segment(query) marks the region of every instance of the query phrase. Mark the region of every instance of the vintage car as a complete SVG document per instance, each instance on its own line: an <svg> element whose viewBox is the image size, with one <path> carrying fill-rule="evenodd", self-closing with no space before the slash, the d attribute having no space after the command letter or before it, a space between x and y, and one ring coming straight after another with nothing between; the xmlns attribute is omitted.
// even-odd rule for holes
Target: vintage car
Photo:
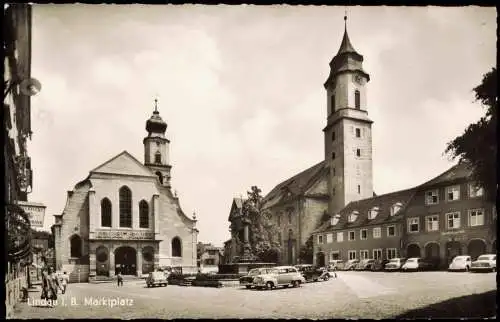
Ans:
<svg viewBox="0 0 500 322"><path fill-rule="evenodd" d="M475 262L474 260L471 264L470 270L474 272L481 271L490 271L495 272L496 270L496 254L486 254L479 256Z"/></svg>
<svg viewBox="0 0 500 322"><path fill-rule="evenodd" d="M405 258L393 258L389 260L389 262L385 265L384 270L387 271L396 271L401 269L401 268L404 264L406 260Z"/></svg>
<svg viewBox="0 0 500 322"><path fill-rule="evenodd" d="M371 270L374 271L380 271L384 270L385 266L389 261L390 260L383 259L385 260L377 259L379 260L374 260L373 265L372 263Z"/></svg>
<svg viewBox="0 0 500 322"><path fill-rule="evenodd" d="M158 271L154 272L149 273L148 278L147 276L146 283L147 287L153 287L158 285L161 286L166 286L168 285L168 281L166 276L164 272Z"/></svg>
<svg viewBox="0 0 500 322"><path fill-rule="evenodd" d="M254 278L253 282L253 286L258 289L272 289L280 286L287 287L291 285L294 287L298 287L305 282L304 278L301 274L295 267L291 266L279 266L271 269L268 273L259 275Z"/></svg>
<svg viewBox="0 0 500 322"><path fill-rule="evenodd" d="M262 274L267 274L272 269L270 268L254 268L249 271L247 275L240 277L239 282L241 286L244 286L249 289L253 286L253 282L254 278L255 277Z"/></svg>
<svg viewBox="0 0 500 322"><path fill-rule="evenodd" d="M413 257L415 258L410 258L406 260L406 262L402 265L401 270L406 272L407 271L413 271L430 270L434 268L434 265L429 261L419 257Z"/></svg>
<svg viewBox="0 0 500 322"><path fill-rule="evenodd" d="M462 256L458 256L454 257L448 268L449 271L469 271L472 263L471 256L465 255L460 255Z"/></svg>
<svg viewBox="0 0 500 322"><path fill-rule="evenodd" d="M352 260L348 260L345 264L343 268L343 270L354 270L357 264L360 262L359 259L354 259Z"/></svg>
<svg viewBox="0 0 500 322"><path fill-rule="evenodd" d="M331 272L337 270L342 270L344 266L347 263L343 260L336 259L338 260L330 260L328 267L328 270Z"/></svg>
<svg viewBox="0 0 500 322"><path fill-rule="evenodd" d="M326 281L330 279L330 274L326 268L325 267L321 268L311 265L307 264L303 264L301 265L296 265L295 267L302 275L306 281L306 282L322 280Z"/></svg>
<svg viewBox="0 0 500 322"><path fill-rule="evenodd" d="M374 259L363 259L355 266L355 270L371 270L371 268L374 262Z"/></svg>

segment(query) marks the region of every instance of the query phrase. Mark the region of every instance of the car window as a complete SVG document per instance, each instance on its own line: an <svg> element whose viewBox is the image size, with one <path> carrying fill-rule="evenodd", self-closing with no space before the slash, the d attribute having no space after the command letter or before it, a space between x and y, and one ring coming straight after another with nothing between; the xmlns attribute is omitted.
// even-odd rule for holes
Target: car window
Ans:
<svg viewBox="0 0 500 322"><path fill-rule="evenodd" d="M289 268L287 271L290 273L297 273L297 270L294 268Z"/></svg>
<svg viewBox="0 0 500 322"><path fill-rule="evenodd" d="M479 255L478 260L488 260L491 258L488 256L480 256Z"/></svg>
<svg viewBox="0 0 500 322"><path fill-rule="evenodd" d="M281 274L287 273L287 269L283 268L282 268L278 270L278 273Z"/></svg>

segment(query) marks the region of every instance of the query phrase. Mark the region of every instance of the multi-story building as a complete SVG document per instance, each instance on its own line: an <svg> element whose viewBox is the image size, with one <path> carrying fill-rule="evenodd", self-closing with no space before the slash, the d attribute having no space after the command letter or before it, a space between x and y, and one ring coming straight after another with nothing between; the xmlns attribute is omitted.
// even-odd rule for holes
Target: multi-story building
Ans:
<svg viewBox="0 0 500 322"><path fill-rule="evenodd" d="M55 215L54 233L57 269L68 271L71 280L87 281L91 277L109 278L120 272L125 275L134 275L141 276L161 266L169 266L179 268L186 272L197 271L197 240L196 217L190 218L181 209L178 197L171 190L170 175L169 141L165 135L167 123L162 120L155 104L155 109L152 115L146 122L147 136L143 139L144 151L144 164L125 151L119 154L92 170L86 178L75 185L74 190L68 191L66 204L61 215Z"/></svg>
<svg viewBox="0 0 500 322"><path fill-rule="evenodd" d="M315 262L322 266L330 260L343 259L388 259L399 257L401 253L401 246L404 236L404 229L402 222L405 207L407 207L415 193L415 189L409 189L352 202L350 203L318 228L315 232L313 241L315 258Z"/></svg>
<svg viewBox="0 0 500 322"><path fill-rule="evenodd" d="M32 187L32 175L31 162L27 148L27 142L31 137L31 98L40 88L38 81L31 78L31 43L32 17L31 4L5 4L3 19L4 73L3 129L5 138L3 146L4 193L5 206L4 210L7 235L5 270L6 274L6 312L8 317L11 313L13 306L20 297L20 288L27 286L28 280L26 273L30 272L23 266L31 261L30 222L29 215L16 204L20 201L27 201Z"/></svg>
<svg viewBox="0 0 500 322"><path fill-rule="evenodd" d="M496 211L493 204L486 201L483 188L477 185L472 176L472 172L466 163L460 163L442 174L418 187L414 196L404 213L404 229L405 233L403 254L407 257L420 257L433 258L439 260L442 266L446 266L455 255L468 254L474 259L485 253L496 253Z"/></svg>
<svg viewBox="0 0 500 322"><path fill-rule="evenodd" d="M214 271L217 272L218 270L218 265L223 263L222 262L224 249L221 247L217 247L210 244L201 244L201 246L199 242L198 246L199 252L199 267L202 272Z"/></svg>

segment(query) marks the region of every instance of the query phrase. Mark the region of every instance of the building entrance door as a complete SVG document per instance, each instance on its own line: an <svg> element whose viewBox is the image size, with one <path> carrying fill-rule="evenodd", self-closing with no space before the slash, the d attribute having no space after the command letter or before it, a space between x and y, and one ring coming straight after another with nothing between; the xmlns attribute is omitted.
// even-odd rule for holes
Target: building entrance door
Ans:
<svg viewBox="0 0 500 322"><path fill-rule="evenodd" d="M136 265L137 265L136 261L137 259L136 255L136 251L134 248L127 246L122 246L115 250L115 265L116 263L115 272L116 275L119 271L123 275L136 275L137 270Z"/></svg>

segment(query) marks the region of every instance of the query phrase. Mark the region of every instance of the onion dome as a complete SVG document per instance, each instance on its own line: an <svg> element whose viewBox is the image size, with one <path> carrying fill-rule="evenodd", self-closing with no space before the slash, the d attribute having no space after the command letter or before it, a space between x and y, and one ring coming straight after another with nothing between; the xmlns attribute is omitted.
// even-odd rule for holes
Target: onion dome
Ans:
<svg viewBox="0 0 500 322"><path fill-rule="evenodd" d="M167 123L162 120L157 109L157 104L158 100L156 98L155 100L155 109L152 116L147 120L146 125L146 130L150 133L165 133L165 132L167 128Z"/></svg>

